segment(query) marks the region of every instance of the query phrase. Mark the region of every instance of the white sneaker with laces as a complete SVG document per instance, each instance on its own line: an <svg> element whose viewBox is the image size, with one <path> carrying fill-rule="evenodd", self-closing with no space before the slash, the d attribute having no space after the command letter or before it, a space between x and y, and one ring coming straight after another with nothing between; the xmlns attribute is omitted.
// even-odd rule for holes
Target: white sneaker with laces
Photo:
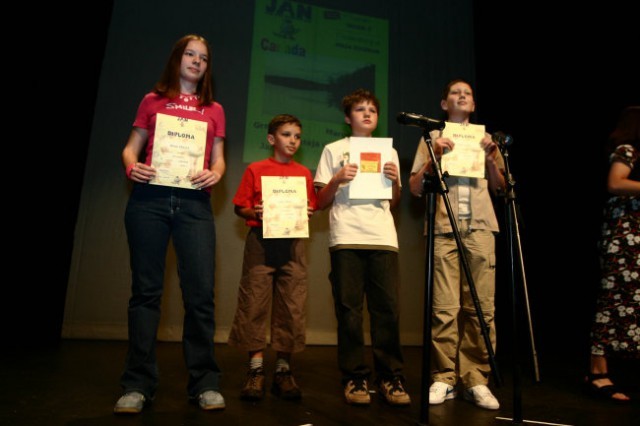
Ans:
<svg viewBox="0 0 640 426"><path fill-rule="evenodd" d="M447 400L455 398L456 394L455 388L453 386L443 382L436 381L430 386L429 391L429 404L434 405L440 404Z"/></svg>
<svg viewBox="0 0 640 426"><path fill-rule="evenodd" d="M479 407L491 410L495 410L499 409L500 405L498 401L494 396L486 385L477 385L464 390L464 399L465 399L474 403Z"/></svg>
<svg viewBox="0 0 640 426"><path fill-rule="evenodd" d="M348 404L361 405L370 405L370 395L368 387L368 383L366 379L359 378L355 378L348 381L345 386L344 391L345 399Z"/></svg>

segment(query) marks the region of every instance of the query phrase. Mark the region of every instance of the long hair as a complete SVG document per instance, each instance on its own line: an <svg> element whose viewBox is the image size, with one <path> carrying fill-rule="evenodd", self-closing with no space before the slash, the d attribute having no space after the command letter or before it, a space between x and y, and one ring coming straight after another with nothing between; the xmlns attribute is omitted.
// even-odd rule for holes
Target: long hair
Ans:
<svg viewBox="0 0 640 426"><path fill-rule="evenodd" d="M172 99L180 95L180 68L183 55L188 43L193 40L202 42L206 47L209 60L205 71L197 86L196 93L199 97L199 105L210 105L213 101L213 94L211 68L211 49L209 43L204 37L194 34L190 34L184 36L175 43L161 76L159 80L155 85L153 91L167 98Z"/></svg>
<svg viewBox="0 0 640 426"><path fill-rule="evenodd" d="M607 146L608 152L612 152L619 146L625 144L632 145L635 149L640 151L640 106L629 106L622 111L619 117L615 128L609 136Z"/></svg>

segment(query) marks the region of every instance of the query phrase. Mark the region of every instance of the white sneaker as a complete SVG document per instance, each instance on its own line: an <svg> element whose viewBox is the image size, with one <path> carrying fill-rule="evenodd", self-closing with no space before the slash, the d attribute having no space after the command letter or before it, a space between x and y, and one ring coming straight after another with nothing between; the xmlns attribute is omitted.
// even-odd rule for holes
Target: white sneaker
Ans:
<svg viewBox="0 0 640 426"><path fill-rule="evenodd" d="M456 394L455 388L453 386L443 382L436 381L430 386L429 391L429 403L432 405L440 404L447 400L455 398Z"/></svg>
<svg viewBox="0 0 640 426"><path fill-rule="evenodd" d="M143 409L145 402L145 398L143 394L136 391L125 393L125 394L119 398L115 405L114 410L114 414L139 414Z"/></svg>
<svg viewBox="0 0 640 426"><path fill-rule="evenodd" d="M370 395L368 387L368 383L366 379L356 378L348 381L345 386L344 391L345 399L348 404L361 405L366 405L370 404Z"/></svg>
<svg viewBox="0 0 640 426"><path fill-rule="evenodd" d="M207 390L202 393L198 396L198 402L201 409L206 410L219 410L225 408L225 403L224 399L220 393L216 391L211 390Z"/></svg>
<svg viewBox="0 0 640 426"><path fill-rule="evenodd" d="M464 390L464 399L475 403L479 407L491 410L495 410L499 409L500 405L498 401L494 396L486 385L477 385Z"/></svg>

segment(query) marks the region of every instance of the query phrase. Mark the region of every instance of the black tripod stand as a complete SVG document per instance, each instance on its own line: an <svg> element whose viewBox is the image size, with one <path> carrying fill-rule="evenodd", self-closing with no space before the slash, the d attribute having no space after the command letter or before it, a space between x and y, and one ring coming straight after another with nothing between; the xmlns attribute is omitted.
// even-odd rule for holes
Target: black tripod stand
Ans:
<svg viewBox="0 0 640 426"><path fill-rule="evenodd" d="M506 183L505 200L506 208L505 213L510 262L509 273L510 277L512 302L513 338L513 419L506 419L517 425L523 424L522 407L521 373L519 343L518 310L518 289L516 285L518 275L522 282L524 300L534 367L535 381L540 382L537 355L532 326L528 295L519 228L519 222L515 191L515 182L510 170L508 146L512 144L512 137L501 132L497 132L492 137L493 141L497 144L504 159L505 167Z"/></svg>
<svg viewBox="0 0 640 426"><path fill-rule="evenodd" d="M425 252L425 301L423 337L423 357L421 382L420 425L428 425L428 391L430 380L431 317L432 312L434 241L436 202L436 194L440 194L444 203L456 242L460 259L470 291L484 341L489 357L489 361L496 384L500 385L501 381L489 335L489 331L483 315L475 286L457 225L448 196L448 189L439 164L436 160L430 135L430 130L442 130L445 126L445 122L426 121L422 124L423 130L423 136L427 146L431 160L433 174L425 173L423 177L423 193L427 195L427 238Z"/></svg>

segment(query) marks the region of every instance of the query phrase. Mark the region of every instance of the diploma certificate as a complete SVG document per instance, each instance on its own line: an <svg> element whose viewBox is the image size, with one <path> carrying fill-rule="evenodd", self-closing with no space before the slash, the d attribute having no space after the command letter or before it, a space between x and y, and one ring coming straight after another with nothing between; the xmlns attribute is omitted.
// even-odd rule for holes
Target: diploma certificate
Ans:
<svg viewBox="0 0 640 426"><path fill-rule="evenodd" d="M309 238L307 199L307 188L305 176L261 176L263 207L263 238Z"/></svg>
<svg viewBox="0 0 640 426"><path fill-rule="evenodd" d="M349 199L391 199L393 195L392 188L392 182L384 176L383 169L384 164L392 160L392 138L354 137L350 137L350 162L357 164L359 168L356 176L351 182L349 188Z"/></svg>
<svg viewBox="0 0 640 426"><path fill-rule="evenodd" d="M455 144L454 149L444 154L441 158L441 168L443 172L447 172L452 176L456 176L480 178L485 178L485 154L480 144L485 135L485 126L483 125L452 123L446 122L445 128L442 132L442 137L446 137L452 140Z"/></svg>
<svg viewBox="0 0 640 426"><path fill-rule="evenodd" d="M156 117L156 123L152 157L152 166L156 168L156 177L149 182L152 184L184 188L195 189L190 180L192 176L204 169L207 127L206 122L167 115L158 113Z"/></svg>

